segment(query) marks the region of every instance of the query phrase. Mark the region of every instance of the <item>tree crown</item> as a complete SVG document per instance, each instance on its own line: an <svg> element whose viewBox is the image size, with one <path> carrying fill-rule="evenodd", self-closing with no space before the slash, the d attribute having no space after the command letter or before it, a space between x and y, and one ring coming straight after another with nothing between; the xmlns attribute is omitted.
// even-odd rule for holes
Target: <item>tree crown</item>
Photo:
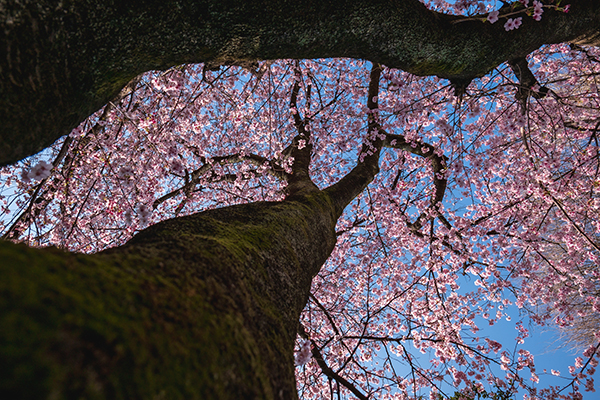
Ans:
<svg viewBox="0 0 600 400"><path fill-rule="evenodd" d="M451 385L468 394L498 391L503 395L525 388L530 396L578 398L581 386L592 391L599 337L568 370L555 373L569 378L569 390L558 387L535 389L540 374L527 347L528 330L523 323L571 325L575 320L600 312L598 260L600 256L599 95L600 51L594 47L560 44L541 47L526 58L519 57L464 86L435 77L422 77L378 64L350 59L283 60L240 66L187 64L138 76L114 99L44 153L3 169L3 181L15 191L2 195L4 211L13 215L2 223L4 237L37 245L52 245L78 252L94 252L126 242L134 233L160 220L233 204L280 200L323 189L339 200L338 245L314 280L310 298L301 320L297 377L301 397L309 399L342 393L361 398L415 398L423 394L451 396ZM506 32L518 28L516 18L535 18L545 12L565 11L555 2L520 2L524 8L487 14L488 24L502 18ZM511 319L510 307L529 311L529 317L513 321L519 333L516 348L478 335L481 326ZM457 2L454 7L465 11L474 2ZM423 362L418 354L427 354L431 361Z"/></svg>

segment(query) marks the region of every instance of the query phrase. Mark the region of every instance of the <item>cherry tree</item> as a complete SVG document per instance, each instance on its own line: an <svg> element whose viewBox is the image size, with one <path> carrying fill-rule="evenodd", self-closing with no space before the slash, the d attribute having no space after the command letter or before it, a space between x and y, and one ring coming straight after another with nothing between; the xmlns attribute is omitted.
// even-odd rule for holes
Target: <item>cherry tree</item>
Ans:
<svg viewBox="0 0 600 400"><path fill-rule="evenodd" d="M567 378L564 386L538 387L540 372L528 347L528 323L566 326L599 312L598 280L600 188L598 129L600 53L587 36L573 44L546 38L524 50L505 49L486 59L483 73L427 73L423 63L401 65L387 56L359 59L303 59L303 51L279 61L185 64L136 76L117 95L44 152L2 169L2 180L12 190L3 192L3 238L37 247L53 246L72 252L22 250L34 266L30 272L7 272L15 282L31 281L42 298L39 309L22 300L26 323L6 313L8 327L37 326L41 310L69 310L75 304L82 309L57 318L48 337L29 339L2 337L12 349L30 342L45 349L38 359L52 358L58 369L46 372L46 361L38 361L44 376L36 394L119 396L294 398L294 374L300 398L416 399L422 396L449 398L457 390L467 398L493 392L506 397L523 390L529 398L581 398L581 393L594 390L592 375L598 363L599 336L570 366L557 366L550 373ZM566 20L589 5L584 2L521 1L501 8L478 1L432 2L428 6L438 12L462 14L451 19L456 27L473 24L507 35ZM33 393L23 385L38 377L38 372L23 367L30 353L4 350L14 369L2 380L6 393ZM480 329L513 318L512 309L527 311L527 317L514 321L518 341L509 347ZM198 379L205 362L210 373ZM99 279L98 288L80 292ZM23 269L28 261L9 261ZM20 259L5 249L8 261ZM59 263L68 273L56 274Z"/></svg>

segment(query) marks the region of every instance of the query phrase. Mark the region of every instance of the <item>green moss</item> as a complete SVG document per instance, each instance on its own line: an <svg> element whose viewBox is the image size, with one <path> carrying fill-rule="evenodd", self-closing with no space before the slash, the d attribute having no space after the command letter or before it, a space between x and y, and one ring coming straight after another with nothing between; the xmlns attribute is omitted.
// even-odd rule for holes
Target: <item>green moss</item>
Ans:
<svg viewBox="0 0 600 400"><path fill-rule="evenodd" d="M293 361L293 347L299 315L306 301L311 280L335 244L333 207L325 194L317 193L280 203L257 203L215 210L163 222L146 229L124 246L95 255L68 254L56 249L35 249L0 241L0 350L0 397L26 399L52 398L57 399L187 399L292 398L296 397Z"/></svg>
<svg viewBox="0 0 600 400"><path fill-rule="evenodd" d="M134 74L124 72L119 74L118 73L112 74L108 77L104 76L102 80L98 79L100 85L94 88L94 92L92 95L92 99L101 99L114 98L118 94L120 90L124 88L135 76Z"/></svg>
<svg viewBox="0 0 600 400"><path fill-rule="evenodd" d="M461 76L467 66L459 63L450 64L439 61L434 62L428 61L423 61L414 65L412 70L415 75L423 76L427 76L439 74L442 70L444 75L451 76Z"/></svg>
<svg viewBox="0 0 600 400"><path fill-rule="evenodd" d="M36 250L1 241L0 248L3 262L0 268L0 360L0 392L3 398L38 399L49 397L59 399L92 398L104 399L161 398L176 399L237 398L272 398L267 372L262 364L260 351L239 313L221 308L223 301L216 298L226 295L226 290L213 281L198 282L193 292L173 284L161 276L143 272L144 268L126 261L116 264L99 257L66 254L56 250Z"/></svg>

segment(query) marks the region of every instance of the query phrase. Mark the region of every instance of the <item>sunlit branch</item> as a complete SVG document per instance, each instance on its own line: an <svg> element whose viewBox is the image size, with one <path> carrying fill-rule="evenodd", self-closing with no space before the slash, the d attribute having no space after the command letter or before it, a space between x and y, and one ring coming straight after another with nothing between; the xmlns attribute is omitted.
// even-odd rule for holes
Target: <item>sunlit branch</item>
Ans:
<svg viewBox="0 0 600 400"><path fill-rule="evenodd" d="M242 177L236 174L219 174L214 172L215 165L226 165L247 162L260 168L263 168L262 172L255 170L243 171L255 178L264 175L270 175L283 181L285 181L289 178L289 174L285 172L283 168L273 161L261 156L253 154L232 154L234 155L220 156L208 159L202 157L203 165L190 173L186 173L184 178L186 182L184 185L165 194L154 201L153 208L156 209L159 205L168 200L181 194L185 194L188 198L197 186L204 181L211 183L222 181L229 182L233 182Z"/></svg>
<svg viewBox="0 0 600 400"><path fill-rule="evenodd" d="M219 156L210 158L200 157L203 165L190 173L190 179L194 180L211 170L216 164L221 165L234 164L236 163L247 162L258 167L262 167L269 166L265 170L265 174L268 174L282 180L287 180L290 175L286 173L284 168L277 163L265 157L253 154L231 154L233 155Z"/></svg>
<svg viewBox="0 0 600 400"><path fill-rule="evenodd" d="M384 132L386 137L383 145L386 147L400 149L425 158L429 159L432 165L433 175L434 192L431 199L431 206L436 212L436 216L440 215L438 206L443 199L447 185L447 180L445 176L447 165L447 158L443 155L438 155L435 147L426 143L408 143L403 135L395 134L391 134ZM419 216L415 222L410 225L411 230L417 231L422 227L424 222L428 219L427 213L423 212ZM444 218L444 224L449 225L448 221Z"/></svg>

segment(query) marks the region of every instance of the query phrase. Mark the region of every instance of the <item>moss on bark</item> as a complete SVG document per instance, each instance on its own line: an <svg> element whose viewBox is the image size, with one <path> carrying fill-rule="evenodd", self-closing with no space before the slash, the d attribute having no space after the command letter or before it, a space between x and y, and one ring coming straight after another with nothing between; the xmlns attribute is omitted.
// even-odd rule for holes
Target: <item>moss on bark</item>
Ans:
<svg viewBox="0 0 600 400"><path fill-rule="evenodd" d="M335 213L327 196L319 192L280 203L256 203L215 210L163 222L146 229L125 245L96 255L69 254L56 249L36 249L0 241L0 325L0 397L26 399L252 399L291 399L297 396L294 379L293 350L299 315L307 299L311 280L335 245Z"/></svg>
<svg viewBox="0 0 600 400"><path fill-rule="evenodd" d="M484 75L502 62L524 56L544 44L585 38L598 42L600 21L600 3L595 0L572 0L569 14L547 9L541 22L526 17L520 30L506 32L500 23L494 25L477 20L455 23L460 17L446 16L429 11L417 0L302 0L296 1L234 0L153 0L111 1L69 0L58 3L48 0L8 0L0 5L0 159L0 165L5 165L37 152L71 130L86 117L111 100L126 83L140 73L186 63L210 62L211 64L249 62L266 59L348 57L361 58L420 75L435 75L458 82L468 82L474 77Z"/></svg>

